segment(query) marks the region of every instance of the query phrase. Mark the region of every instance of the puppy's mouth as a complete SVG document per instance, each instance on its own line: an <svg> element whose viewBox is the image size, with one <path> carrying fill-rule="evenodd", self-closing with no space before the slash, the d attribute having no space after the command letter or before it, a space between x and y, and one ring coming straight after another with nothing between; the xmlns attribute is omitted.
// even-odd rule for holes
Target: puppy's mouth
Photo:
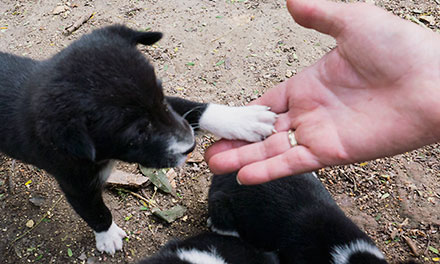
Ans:
<svg viewBox="0 0 440 264"><path fill-rule="evenodd" d="M176 139L172 139L170 142L169 147L169 153L173 156L175 157L176 165L176 166L180 166L184 164L187 158L188 154L189 154L195 149L196 143L194 136L193 134L190 138L182 141L177 141Z"/></svg>
<svg viewBox="0 0 440 264"><path fill-rule="evenodd" d="M195 149L196 145L195 141L194 144L186 151L181 154L185 155L188 155Z"/></svg>

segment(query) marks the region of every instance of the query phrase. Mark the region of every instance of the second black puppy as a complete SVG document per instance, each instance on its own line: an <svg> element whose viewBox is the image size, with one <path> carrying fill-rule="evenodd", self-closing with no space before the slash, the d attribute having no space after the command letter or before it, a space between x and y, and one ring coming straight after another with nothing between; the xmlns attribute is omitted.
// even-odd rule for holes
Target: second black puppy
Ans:
<svg viewBox="0 0 440 264"><path fill-rule="evenodd" d="M174 240L169 242L154 255L138 263L139 264L279 264L275 255L271 253L265 253L252 247L245 242L235 237L225 236L213 233L205 233L183 240Z"/></svg>
<svg viewBox="0 0 440 264"><path fill-rule="evenodd" d="M85 35L48 60L38 61L0 52L0 151L12 157L37 166L54 175L70 204L95 232L97 250L113 253L122 247L122 238L127 234L113 222L111 213L104 203L101 194L103 186L111 170L114 160L136 162L148 167L172 167L183 163L187 155L194 147L195 142L193 130L189 124L208 130L221 137L254 141L271 134L276 116L264 106L234 107L197 103L177 98L165 97L160 82L156 77L152 66L135 45L139 44L150 45L161 39L162 33L135 31L123 26L110 26Z"/></svg>
<svg viewBox="0 0 440 264"><path fill-rule="evenodd" d="M259 185L253 186L239 186L236 180L236 174L218 175L214 176L209 194L209 220L212 230L225 235L238 236L257 248L269 251L279 250L280 263L305 264L326 263L339 264L372 263L386 263L384 256L368 236L357 227L341 210L313 172L283 178Z"/></svg>

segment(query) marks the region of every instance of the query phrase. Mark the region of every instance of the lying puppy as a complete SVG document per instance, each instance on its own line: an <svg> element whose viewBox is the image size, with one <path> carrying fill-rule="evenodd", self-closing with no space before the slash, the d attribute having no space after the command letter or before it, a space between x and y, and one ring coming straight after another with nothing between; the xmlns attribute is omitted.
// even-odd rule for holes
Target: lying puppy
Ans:
<svg viewBox="0 0 440 264"><path fill-rule="evenodd" d="M149 45L158 41L162 35L156 32L140 32L118 25L97 30L81 38L48 60L38 61L0 52L0 151L12 157L46 170L56 178L67 199L74 209L94 231L98 250L112 253L122 248L122 238L127 234L112 221L111 213L104 203L101 194L103 185L108 177L115 160L140 163L144 166L158 168L178 166L184 162L187 154L193 150L195 142L193 129L189 124L205 129L221 137L251 141L257 141L271 133L276 116L264 106L236 107L197 103L177 98L164 96L160 82L156 77L152 66L137 48L137 44Z"/></svg>
<svg viewBox="0 0 440 264"><path fill-rule="evenodd" d="M210 233L204 233L182 241L176 240L169 242L157 253L153 256L138 263L140 264L277 264L278 260L274 254L264 253L254 248L237 238Z"/></svg>
<svg viewBox="0 0 440 264"><path fill-rule="evenodd" d="M368 236L357 227L341 210L313 172L283 178L259 185L251 186L241 186L237 184L236 174L231 174L214 176L209 194L209 220L212 230L218 233L227 235L238 236L255 247L268 251L278 250L280 263L326 263L339 264L372 263L387 263L383 255Z"/></svg>

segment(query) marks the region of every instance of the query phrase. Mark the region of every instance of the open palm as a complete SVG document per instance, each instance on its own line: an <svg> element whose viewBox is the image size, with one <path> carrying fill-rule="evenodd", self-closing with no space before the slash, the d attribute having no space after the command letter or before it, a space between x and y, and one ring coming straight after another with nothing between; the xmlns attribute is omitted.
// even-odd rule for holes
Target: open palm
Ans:
<svg viewBox="0 0 440 264"><path fill-rule="evenodd" d="M323 57L315 64L269 91L254 103L270 106L279 116L276 126L278 132L260 143L248 144L243 142L221 141L213 145L205 154L209 164L214 173L224 173L240 169L238 177L243 184L254 184L289 175L313 170L327 166L367 160L397 154L434 142L439 139L439 131L440 109L436 111L440 96L439 82L440 78L440 38L436 34L394 16L376 7L365 4L343 4L321 1L290 0L286 2L292 15L299 24L333 36L337 41L337 47ZM299 145L291 148L288 142L287 133L289 129L294 130Z"/></svg>

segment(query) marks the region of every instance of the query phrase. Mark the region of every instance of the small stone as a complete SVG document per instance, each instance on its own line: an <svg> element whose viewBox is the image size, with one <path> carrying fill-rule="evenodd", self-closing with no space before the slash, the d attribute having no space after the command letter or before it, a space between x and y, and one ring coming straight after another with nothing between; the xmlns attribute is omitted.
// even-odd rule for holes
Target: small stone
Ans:
<svg viewBox="0 0 440 264"><path fill-rule="evenodd" d="M95 257L91 257L87 259L87 264L93 264L97 263L97 258Z"/></svg>
<svg viewBox="0 0 440 264"><path fill-rule="evenodd" d="M32 228L34 225L34 221L33 220L29 220L26 222L26 225L28 228Z"/></svg>
<svg viewBox="0 0 440 264"><path fill-rule="evenodd" d="M87 259L87 257L85 253L83 253L85 252L81 253L81 255L77 258L83 261Z"/></svg>
<svg viewBox="0 0 440 264"><path fill-rule="evenodd" d="M32 204L38 207L40 207L44 204L45 198L45 197L40 196L36 195L29 199L29 200Z"/></svg>
<svg viewBox="0 0 440 264"><path fill-rule="evenodd" d="M435 18L432 16L426 15L422 15L419 17L420 21L428 23L431 25L434 25L435 23Z"/></svg>
<svg viewBox="0 0 440 264"><path fill-rule="evenodd" d="M293 76L293 72L289 70L287 70L285 76L287 78L289 78Z"/></svg>
<svg viewBox="0 0 440 264"><path fill-rule="evenodd" d="M62 6L58 6L53 9L52 13L53 15L57 15L62 13L68 10L68 7L67 7L63 5Z"/></svg>

